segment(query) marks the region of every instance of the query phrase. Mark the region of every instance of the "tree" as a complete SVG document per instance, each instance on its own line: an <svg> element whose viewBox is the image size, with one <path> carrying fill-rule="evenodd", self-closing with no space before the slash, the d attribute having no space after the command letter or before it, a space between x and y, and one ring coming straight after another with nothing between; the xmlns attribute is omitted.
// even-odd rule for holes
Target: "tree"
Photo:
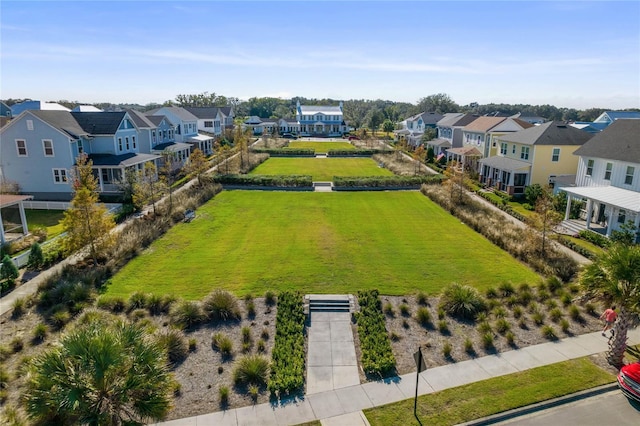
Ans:
<svg viewBox="0 0 640 426"><path fill-rule="evenodd" d="M92 161L88 159L86 155L82 155L77 158L76 167L71 178L74 194L70 208L64 212L64 217L62 221L63 228L67 234L65 238L65 246L68 252L73 252L89 245L89 256L97 266L98 256L112 244L113 239L110 233L115 226L113 218L107 211L106 207L102 204L98 204L97 180L92 171Z"/></svg>
<svg viewBox="0 0 640 426"><path fill-rule="evenodd" d="M540 233L542 237L541 242L541 254L543 258L546 258L546 243L548 235L561 220L560 214L556 211L554 203L554 197L548 190L542 190L535 203L535 210L536 214L533 217L533 225Z"/></svg>
<svg viewBox="0 0 640 426"><path fill-rule="evenodd" d="M429 163L433 163L435 158L435 154L434 150L432 146L429 146L426 153L426 161Z"/></svg>
<svg viewBox="0 0 640 426"><path fill-rule="evenodd" d="M198 181L198 185L201 185L201 177L208 169L209 165L204 154L200 149L196 148L191 154L188 161L186 165L186 170L192 177L196 177Z"/></svg>
<svg viewBox="0 0 640 426"><path fill-rule="evenodd" d="M609 348L606 355L609 363L619 369L623 364L624 353L626 349L627 333L632 321L633 316L639 312L640 306L640 246L614 243L609 249L596 258L594 262L586 266L581 275L580 280L586 291L589 298L600 300L609 306L614 305L619 309L619 313L615 328L615 334L609 341Z"/></svg>
<svg viewBox="0 0 640 426"><path fill-rule="evenodd" d="M134 204L138 209L142 209L145 205L152 204L154 216L156 216L156 202L160 200L166 189L165 183L158 179L158 175L156 167L153 162L147 162L142 170L138 171L136 181L133 188L133 200Z"/></svg>
<svg viewBox="0 0 640 426"><path fill-rule="evenodd" d="M375 133L384 120L384 117L381 111L377 109L370 111L368 118L369 127L371 131L375 138Z"/></svg>
<svg viewBox="0 0 640 426"><path fill-rule="evenodd" d="M175 170L177 162L174 153L165 149L161 152L162 160L162 165L159 171L162 182L169 195L169 217L172 211L173 195L173 185L175 182Z"/></svg>
<svg viewBox="0 0 640 426"><path fill-rule="evenodd" d="M437 134L437 130L431 127L427 127L423 133L422 137L421 138L421 142L424 143L428 142L436 138Z"/></svg>
<svg viewBox="0 0 640 426"><path fill-rule="evenodd" d="M75 424L106 425L141 424L161 420L168 412L171 406L170 392L173 381L166 362L166 355L158 342L148 338L142 327L120 321L103 319L80 326L62 338L59 345L37 356L31 364L25 396L25 404L28 414L38 422L52 424Z"/></svg>
<svg viewBox="0 0 640 426"><path fill-rule="evenodd" d="M240 167L242 171L245 166L245 162L248 162L248 137L247 132L243 130L240 126L237 126L234 131L234 146L237 147L238 151L240 155Z"/></svg>
<svg viewBox="0 0 640 426"><path fill-rule="evenodd" d="M525 197L527 201L531 206L535 206L538 199L543 193L544 191L540 184L534 184L526 187L524 193Z"/></svg>
<svg viewBox="0 0 640 426"><path fill-rule="evenodd" d="M9 256L6 253L2 260L2 267L0 270L0 279L5 280L12 285L19 276L19 271L17 267Z"/></svg>
<svg viewBox="0 0 640 426"><path fill-rule="evenodd" d="M389 119L385 119L383 123L382 124L383 131L387 133L390 133L394 131L395 127L394 123Z"/></svg>
<svg viewBox="0 0 640 426"><path fill-rule="evenodd" d="M417 112L435 112L441 114L453 112L458 112L460 108L447 94L443 93L438 94L430 95L419 100L417 107Z"/></svg>
<svg viewBox="0 0 640 426"><path fill-rule="evenodd" d="M424 147L424 145L420 145L413 151L412 156L415 162L415 165L414 174L417 174L420 168L420 165L425 162L426 155L426 151Z"/></svg>
<svg viewBox="0 0 640 426"><path fill-rule="evenodd" d="M401 161L403 154L403 152L407 150L407 142L405 138L401 138L395 143L394 148L396 152L396 158Z"/></svg>
<svg viewBox="0 0 640 426"><path fill-rule="evenodd" d="M39 269L44 263L44 257L42 249L38 242L34 242L30 249L28 260L28 266L35 269Z"/></svg>

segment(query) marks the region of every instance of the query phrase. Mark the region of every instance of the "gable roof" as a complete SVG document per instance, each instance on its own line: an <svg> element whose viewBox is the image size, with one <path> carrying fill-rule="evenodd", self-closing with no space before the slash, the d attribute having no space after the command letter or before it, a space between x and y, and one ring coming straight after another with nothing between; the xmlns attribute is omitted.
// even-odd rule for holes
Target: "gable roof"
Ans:
<svg viewBox="0 0 640 426"><path fill-rule="evenodd" d="M78 105L72 109L72 112L102 112L102 110L92 105Z"/></svg>
<svg viewBox="0 0 640 426"><path fill-rule="evenodd" d="M536 126L530 127L520 131L504 135L497 138L501 141L511 142L529 145L582 145L594 136L589 133L570 126L561 121L553 121Z"/></svg>
<svg viewBox="0 0 640 426"><path fill-rule="evenodd" d="M601 132L595 135L581 147L574 152L575 155L615 160L625 162L640 163L640 120L634 119L618 119Z"/></svg>
<svg viewBox="0 0 640 426"><path fill-rule="evenodd" d="M24 114L32 114L58 130L75 138L88 135L88 132L82 128L71 113L67 111L51 110L29 110Z"/></svg>
<svg viewBox="0 0 640 426"><path fill-rule="evenodd" d="M437 122L437 126L447 126L447 127L451 126L466 114L462 113L445 113L441 119Z"/></svg>
<svg viewBox="0 0 640 426"><path fill-rule="evenodd" d="M138 128L156 128L156 125L146 116L142 113L136 110L131 109L127 109L127 111L132 120Z"/></svg>
<svg viewBox="0 0 640 426"><path fill-rule="evenodd" d="M173 126L173 123L166 116L162 115L145 115L146 120L147 119L157 127L157 126L161 125L162 121L165 120L171 126Z"/></svg>
<svg viewBox="0 0 640 426"><path fill-rule="evenodd" d="M463 131L478 132L487 132L497 125L506 120L506 117L495 117L481 116L483 117L478 117L470 123L464 127L463 126Z"/></svg>
<svg viewBox="0 0 640 426"><path fill-rule="evenodd" d="M184 107L184 109L191 113L199 119L213 119L217 116L221 109L218 107Z"/></svg>
<svg viewBox="0 0 640 426"><path fill-rule="evenodd" d="M180 107L163 107L151 112L147 112L153 115L165 115L165 111L173 114L183 121L197 121L198 118L184 108Z"/></svg>
<svg viewBox="0 0 640 426"><path fill-rule="evenodd" d="M125 110L120 112L70 112L77 122L87 133L95 135L111 135L116 133L120 125L126 114Z"/></svg>
<svg viewBox="0 0 640 426"><path fill-rule="evenodd" d="M305 105L301 105L299 108L301 114L307 115L311 115L315 114L320 113L327 115L342 114L343 112L340 106L314 106L316 105L309 106Z"/></svg>
<svg viewBox="0 0 640 426"><path fill-rule="evenodd" d="M605 111L598 117L593 121L597 123L604 122L610 122L605 118L608 117L612 121L620 119L640 119L640 112L632 111Z"/></svg>

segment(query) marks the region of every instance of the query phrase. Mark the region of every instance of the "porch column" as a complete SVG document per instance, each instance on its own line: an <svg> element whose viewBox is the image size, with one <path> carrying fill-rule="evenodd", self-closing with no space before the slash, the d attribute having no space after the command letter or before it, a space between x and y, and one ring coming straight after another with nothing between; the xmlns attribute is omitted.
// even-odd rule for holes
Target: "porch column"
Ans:
<svg viewBox="0 0 640 426"><path fill-rule="evenodd" d="M587 202L587 209L586 224L586 228L589 229L590 229L591 219L593 211L593 203L591 199L588 199Z"/></svg>
<svg viewBox="0 0 640 426"><path fill-rule="evenodd" d="M19 207L19 212L21 220L21 222L23 230L23 235L27 235L28 234L28 230L26 217L24 209L23 203L21 200L18 205Z"/></svg>
<svg viewBox="0 0 640 426"><path fill-rule="evenodd" d="M2 219L1 210L0 213L0 245L4 245L5 243L5 232Z"/></svg>
<svg viewBox="0 0 640 426"><path fill-rule="evenodd" d="M639 234L638 234L640 231L640 212L636 212L635 215L636 213L634 224L636 231L636 242L638 242L638 238L640 238Z"/></svg>
<svg viewBox="0 0 640 426"><path fill-rule="evenodd" d="M104 189L102 175L102 169L100 168L98 168L98 181L100 189L100 192L104 192Z"/></svg>
<svg viewBox="0 0 640 426"><path fill-rule="evenodd" d="M571 208L572 199L571 195L567 193L567 206L566 206L564 219L565 221L569 219Z"/></svg>

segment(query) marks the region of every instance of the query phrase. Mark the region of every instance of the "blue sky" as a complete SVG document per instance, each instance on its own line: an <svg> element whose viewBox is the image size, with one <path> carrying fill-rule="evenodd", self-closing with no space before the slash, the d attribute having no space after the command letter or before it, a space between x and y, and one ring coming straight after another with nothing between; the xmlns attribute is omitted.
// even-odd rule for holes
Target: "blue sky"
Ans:
<svg viewBox="0 0 640 426"><path fill-rule="evenodd" d="M246 99L255 96L378 99L412 102L434 93L448 93L459 105L475 102L547 104L578 108L602 107L615 108L640 107L640 1L605 2L503 1L494 2L430 1L396 2L364 1L283 2L209 1L183 2L161 1L109 1L42 2L1 0L0 7L0 98L64 99L88 102L162 102L181 94L209 92Z"/></svg>

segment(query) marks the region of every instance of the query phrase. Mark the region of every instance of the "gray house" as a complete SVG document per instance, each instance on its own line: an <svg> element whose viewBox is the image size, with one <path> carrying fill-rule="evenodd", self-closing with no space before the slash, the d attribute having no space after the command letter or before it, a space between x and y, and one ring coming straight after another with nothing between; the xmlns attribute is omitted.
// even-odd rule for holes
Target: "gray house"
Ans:
<svg viewBox="0 0 640 426"><path fill-rule="evenodd" d="M148 115L161 116L166 116L175 126L175 140L179 142L191 144L192 149L199 148L205 155L209 155L213 153L213 147L214 137L207 135L198 133L198 118L184 108L180 107L163 107L147 112Z"/></svg>

